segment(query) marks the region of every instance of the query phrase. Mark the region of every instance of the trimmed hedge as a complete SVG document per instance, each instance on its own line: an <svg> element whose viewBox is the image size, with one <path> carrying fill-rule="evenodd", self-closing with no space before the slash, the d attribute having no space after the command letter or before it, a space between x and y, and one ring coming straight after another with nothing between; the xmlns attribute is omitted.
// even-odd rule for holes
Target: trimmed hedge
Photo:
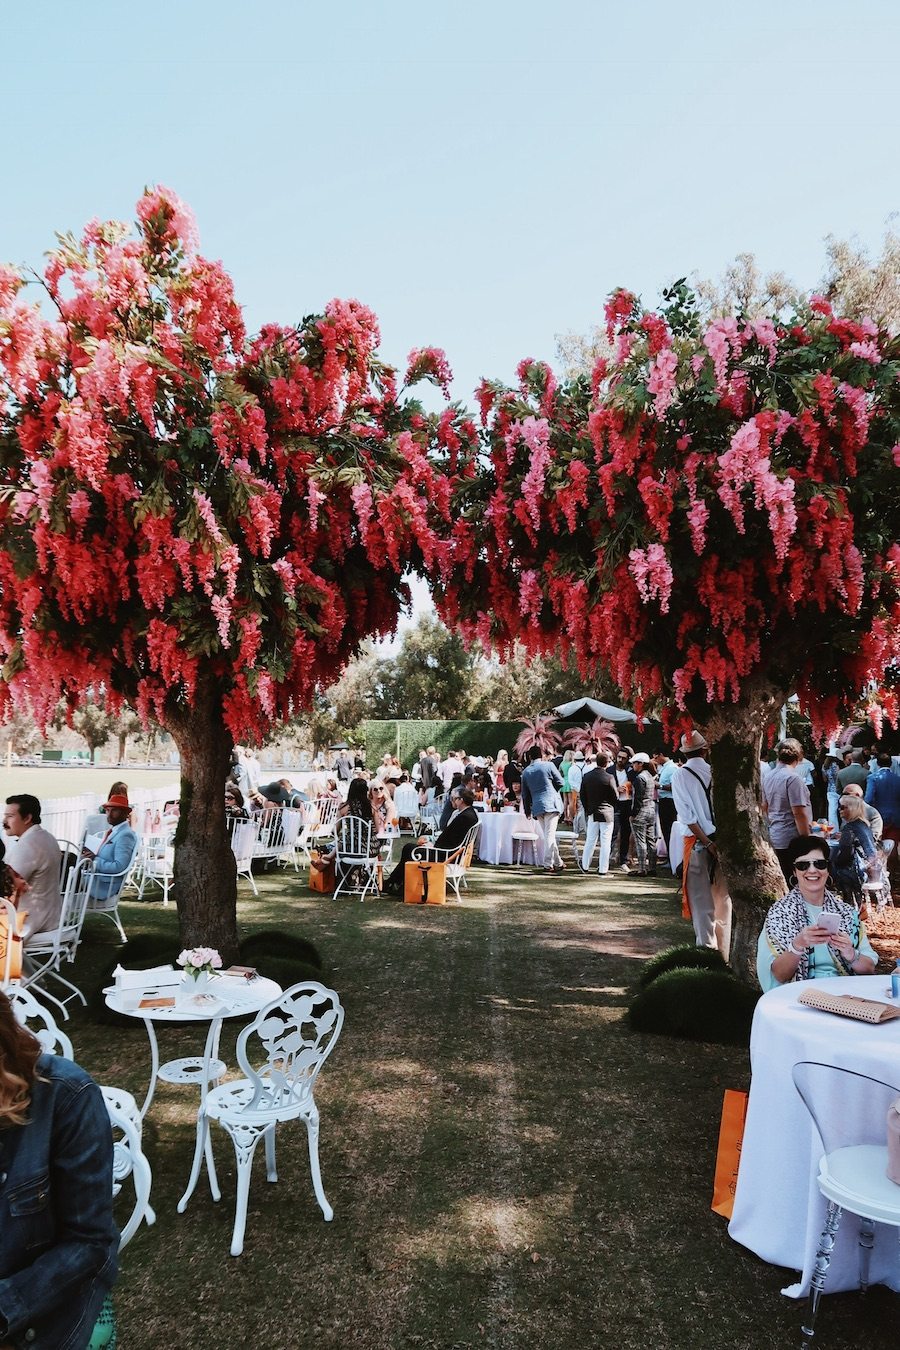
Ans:
<svg viewBox="0 0 900 1350"><path fill-rule="evenodd" d="M665 949L645 963L639 981L640 987L645 988L662 975L670 970L688 968L694 969L699 968L732 973L721 953L717 949L684 944Z"/></svg>
<svg viewBox="0 0 900 1350"><path fill-rule="evenodd" d="M672 1036L712 1043L744 1046L748 1044L753 1013L761 992L743 985L725 971L681 968L670 970L660 975L636 995L628 1009L628 1019L633 1029L640 1032Z"/></svg>
<svg viewBox="0 0 900 1350"><path fill-rule="evenodd" d="M453 749L464 749L470 754L495 757L500 749L506 749L511 756L513 745L524 725L521 721L452 721L430 720L371 721L363 722L365 734L366 761L369 768L373 769L386 753L397 754L399 728L399 758L403 766L410 769L418 758L418 751L433 745L444 758Z"/></svg>

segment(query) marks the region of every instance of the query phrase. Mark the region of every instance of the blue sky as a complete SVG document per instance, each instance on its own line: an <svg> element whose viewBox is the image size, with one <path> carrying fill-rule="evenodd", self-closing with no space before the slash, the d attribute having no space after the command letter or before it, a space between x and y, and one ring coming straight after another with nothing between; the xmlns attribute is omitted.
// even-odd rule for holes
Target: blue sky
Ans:
<svg viewBox="0 0 900 1350"><path fill-rule="evenodd" d="M154 4L6 0L0 95L6 165L0 260L38 262L57 229L79 228L91 216L130 218L144 183L164 182L188 201L198 217L203 251L229 267L249 324L297 319L338 295L359 297L379 313L385 359L401 364L413 345L444 346L456 375L454 395L467 400L480 375L510 379L520 357L554 357L556 334L598 322L606 293L621 283L653 300L664 283L688 272L715 276L743 249L811 287L823 271L825 234L854 235L876 249L892 213L900 209L900 109L895 94L900 8L887 1L757 0L752 4L699 3L467 0L428 6L401 0L249 4L228 0L159 0Z"/></svg>

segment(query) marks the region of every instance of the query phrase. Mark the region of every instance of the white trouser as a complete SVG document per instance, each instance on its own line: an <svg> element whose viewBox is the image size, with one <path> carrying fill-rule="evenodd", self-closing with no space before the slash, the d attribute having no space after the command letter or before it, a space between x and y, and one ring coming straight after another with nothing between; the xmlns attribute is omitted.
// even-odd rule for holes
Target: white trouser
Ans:
<svg viewBox="0 0 900 1350"><path fill-rule="evenodd" d="M732 920L732 904L725 885L721 867L716 868L715 879L711 882L709 875L709 853L694 846L691 851L688 867L687 889L697 946L717 948L727 961L729 957Z"/></svg>
<svg viewBox="0 0 900 1350"><path fill-rule="evenodd" d="M608 873L611 847L614 825L614 821L597 821L591 818L586 821L586 840L582 856L582 868L588 872L590 868L595 846L599 837L599 847L598 869L599 875Z"/></svg>
<svg viewBox="0 0 900 1350"><path fill-rule="evenodd" d="M535 817L535 822L543 837L544 843L544 869L563 866L556 838L556 832L560 813L547 813Z"/></svg>

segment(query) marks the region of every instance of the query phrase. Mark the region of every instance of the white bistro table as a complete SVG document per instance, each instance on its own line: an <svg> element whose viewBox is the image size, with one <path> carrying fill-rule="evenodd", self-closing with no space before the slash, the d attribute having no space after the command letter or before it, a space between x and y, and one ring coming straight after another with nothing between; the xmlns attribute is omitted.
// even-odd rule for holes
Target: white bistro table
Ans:
<svg viewBox="0 0 900 1350"><path fill-rule="evenodd" d="M801 1271L799 1281L781 1291L790 1298L806 1297L827 1206L816 1181L823 1147L790 1075L795 1064L807 1060L850 1070L900 1086L900 1019L873 1026L799 1005L798 998L810 982L796 982L768 991L759 1001L754 1015L751 1037L751 1087L732 1218L729 1227L730 1236L769 1263ZM859 1288L858 1221L849 1213L839 1229L826 1284L828 1294ZM876 1223L869 1279L900 1292L900 1249L896 1229ZM885 1143L886 1127L883 1111L868 1111L863 1093L847 1102L840 1080L834 1083L834 1113L858 1115L859 1142ZM890 976L876 975L861 977L833 977L815 981L815 989L831 993L849 993L890 1003Z"/></svg>
<svg viewBox="0 0 900 1350"><path fill-rule="evenodd" d="M484 812L479 815L480 825L477 847L480 860L494 865L514 863L514 848L513 831L534 830L538 837L535 843L537 865L542 865L544 850L543 839L537 825L518 811ZM530 851L530 845L526 843L525 848Z"/></svg>
<svg viewBox="0 0 900 1350"><path fill-rule="evenodd" d="M216 1059L223 1020L256 1013L284 992L276 982L258 976L249 980L243 977L221 975L211 977L206 987L209 999L200 1006L190 1006L177 1000L191 993L192 978L185 975L180 986L162 986L158 989L148 982L146 989L105 989L105 1001L114 1012L144 1021L151 1052L151 1070L148 1088L140 1113L142 1120L150 1109L158 1080L181 1084L196 1084L200 1091L199 1105L205 1101L211 1076L219 1078L226 1067ZM154 1023L209 1024L203 1054L180 1058L161 1065ZM142 1008L138 1005L146 998L176 996L176 1005L171 1007ZM211 1188L215 1191L216 1181L211 1145L207 1140L206 1159Z"/></svg>

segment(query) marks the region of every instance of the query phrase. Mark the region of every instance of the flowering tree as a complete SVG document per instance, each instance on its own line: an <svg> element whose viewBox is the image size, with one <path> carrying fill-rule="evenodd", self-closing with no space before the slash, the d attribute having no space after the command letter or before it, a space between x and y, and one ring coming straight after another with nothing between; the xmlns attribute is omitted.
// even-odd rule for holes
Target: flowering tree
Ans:
<svg viewBox="0 0 900 1350"><path fill-rule="evenodd" d="M225 835L223 787L234 739L257 739L274 723L308 704L317 685L330 683L365 636L391 633L406 592L400 576L408 565L435 565L447 527L449 486L439 461L454 454L449 418L427 420L416 403L399 400L393 371L379 360L376 316L356 301L335 301L294 328L269 326L249 341L224 267L199 255L193 217L172 192L160 187L141 197L136 232L117 222L90 223L81 239L61 237L43 272L39 302L28 302L23 273L0 268L0 657L0 717L11 700L28 702L44 724L61 698L72 710L88 688L100 691L111 714L127 703L171 732L182 755L182 807L175 866L183 942L233 952L236 944L235 869ZM411 354L408 381L427 378L447 386L443 354L425 348Z"/></svg>
<svg viewBox="0 0 900 1350"><path fill-rule="evenodd" d="M694 721L712 744L717 820L736 910L734 958L747 971L765 906L780 889L780 875L762 835L757 804L760 738L764 727L793 689L821 730L834 723L897 656L900 639L900 342L871 323L841 320L817 297L787 322L726 318L702 325L693 293L681 282L667 292L661 312L646 312L629 292L616 292L606 309L613 359L558 387L548 367L523 361L516 390L485 382L478 391L488 463L458 487L454 561L440 606L446 618L503 652L517 639L537 654L559 649L573 655L585 675L606 668L640 711L662 706L670 729ZM897 716L897 691L886 690L886 706Z"/></svg>

